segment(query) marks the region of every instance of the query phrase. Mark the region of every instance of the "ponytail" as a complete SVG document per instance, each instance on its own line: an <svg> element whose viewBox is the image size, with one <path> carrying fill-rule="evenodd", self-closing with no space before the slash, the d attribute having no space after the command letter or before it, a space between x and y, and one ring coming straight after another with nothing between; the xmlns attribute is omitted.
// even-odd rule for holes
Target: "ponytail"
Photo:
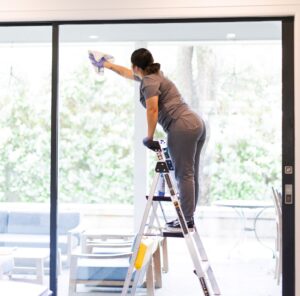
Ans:
<svg viewBox="0 0 300 296"><path fill-rule="evenodd" d="M147 75L154 74L158 73L160 69L160 64L158 63L153 63L149 65L144 69L144 70Z"/></svg>

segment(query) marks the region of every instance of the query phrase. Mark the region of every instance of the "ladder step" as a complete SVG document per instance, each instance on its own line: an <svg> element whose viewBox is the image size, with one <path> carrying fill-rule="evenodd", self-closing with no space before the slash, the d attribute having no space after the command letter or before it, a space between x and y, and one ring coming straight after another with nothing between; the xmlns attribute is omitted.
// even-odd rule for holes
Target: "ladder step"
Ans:
<svg viewBox="0 0 300 296"><path fill-rule="evenodd" d="M170 196L153 196L153 201L158 201L163 202L168 201L166 202L171 202L172 200ZM147 194L146 198L148 201L149 196Z"/></svg>
<svg viewBox="0 0 300 296"><path fill-rule="evenodd" d="M166 229L165 229L162 231L163 237L171 237L182 238L184 237L181 229L179 228L177 229L172 230ZM189 228L189 232L192 233L194 232L194 229L193 228Z"/></svg>

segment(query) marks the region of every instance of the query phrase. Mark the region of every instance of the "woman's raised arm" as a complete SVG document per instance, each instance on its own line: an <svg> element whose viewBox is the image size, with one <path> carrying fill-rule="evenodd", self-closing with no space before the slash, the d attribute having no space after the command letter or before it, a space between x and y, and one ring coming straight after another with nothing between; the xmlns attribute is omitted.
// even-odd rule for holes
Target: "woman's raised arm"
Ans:
<svg viewBox="0 0 300 296"><path fill-rule="evenodd" d="M104 68L105 68L109 69L123 77L128 79L135 80L139 80L139 78L138 77L134 75L133 71L130 69L113 63L106 61L103 64Z"/></svg>

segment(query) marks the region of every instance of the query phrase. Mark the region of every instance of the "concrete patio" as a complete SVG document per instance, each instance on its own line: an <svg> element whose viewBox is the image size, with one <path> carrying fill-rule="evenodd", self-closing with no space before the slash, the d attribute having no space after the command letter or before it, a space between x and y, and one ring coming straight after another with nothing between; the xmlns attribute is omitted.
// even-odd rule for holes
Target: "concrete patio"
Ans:
<svg viewBox="0 0 300 296"><path fill-rule="evenodd" d="M255 238L247 238L236 246L236 239L212 238L203 238L204 244L223 296L281 296L281 286L277 286L274 276L275 260L272 256L271 250L260 244ZM169 256L169 264L170 268L168 273L163 275L163 287L156 290L156 296L195 296L202 295L199 282L193 272L194 269L185 244L183 239L169 238L168 246ZM58 296L68 296L68 277L69 273L66 269L59 278L58 291ZM99 296L116 295L111 293L99 293ZM146 295L145 291L139 291L138 295ZM263 241L271 245L274 241Z"/></svg>
<svg viewBox="0 0 300 296"><path fill-rule="evenodd" d="M251 209L246 211L247 220L243 222L234 210L211 206L199 208L196 223L223 296L281 296L281 286L277 285L274 278L275 262L272 249L274 249L275 231L274 209L267 209L259 218L256 224L256 229L259 241L252 231L245 231L244 227L252 226L257 213ZM169 272L163 275L163 287L156 290L156 296L191 296L202 295L199 282L193 272L193 266L183 239L169 238L168 244L169 262ZM129 207L101 206L85 206L79 210L83 216L84 229L107 229L107 224L112 229L122 232L123 228L133 224L133 209ZM64 268L58 279L58 291L57 296L68 296L69 274L69 269ZM32 276L20 275L20 279L14 280L30 280ZM46 286L50 280L47 274L44 280ZM145 291L141 290L137 295L145 295ZM70 209L78 209L72 205L68 205ZM168 215L172 215L171 211L166 210ZM97 293L101 296L105 293Z"/></svg>

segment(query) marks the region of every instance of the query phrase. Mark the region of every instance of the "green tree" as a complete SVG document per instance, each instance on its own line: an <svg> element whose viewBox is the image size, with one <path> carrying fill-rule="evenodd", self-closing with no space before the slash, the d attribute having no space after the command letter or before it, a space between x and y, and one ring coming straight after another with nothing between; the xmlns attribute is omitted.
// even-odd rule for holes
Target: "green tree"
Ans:
<svg viewBox="0 0 300 296"><path fill-rule="evenodd" d="M133 139L133 88L131 83L121 79L109 79L105 76L102 80L96 79L87 66L82 66L66 80L65 78L61 83L60 141L60 200L64 202L72 202L93 203L132 202L133 182L133 155L132 151Z"/></svg>
<svg viewBox="0 0 300 296"><path fill-rule="evenodd" d="M33 93L28 89L26 80L15 76L11 77L9 85L2 88L0 104L0 131L1 135L0 144L0 200L3 202L12 202L17 201L22 202L33 201L37 202L44 201L49 199L50 170L50 121L49 108L47 113L44 108L39 108L42 104L47 110L47 97L34 98ZM5 85L5 81L1 81L0 84ZM36 104L39 99L44 101Z"/></svg>
<svg viewBox="0 0 300 296"><path fill-rule="evenodd" d="M280 112L281 108L280 85L280 62L275 64L268 48L251 46L246 50L243 45L232 45L223 55L223 60L218 59L218 78L215 82L216 93L212 120L216 122L218 127L218 131L212 131L215 135L210 146L215 155L211 164L212 173L211 184L211 200L222 199L270 199L272 185L280 183L281 177L281 139ZM280 55L276 60L280 61ZM218 51L217 55L222 56ZM273 118L279 120L269 120Z"/></svg>
<svg viewBox="0 0 300 296"><path fill-rule="evenodd" d="M170 77L175 81L185 100L198 112L205 118L207 127L207 138L200 164L200 186L200 204L208 204L217 199L261 199L270 197L270 185L278 184L280 179L281 155L280 124L271 120L270 117L280 116L280 63L274 63L274 56L270 55L270 50L277 49L275 44L271 49L262 45L257 46L232 43L233 44L185 46L180 47L175 58L177 62L176 73L170 73Z"/></svg>

